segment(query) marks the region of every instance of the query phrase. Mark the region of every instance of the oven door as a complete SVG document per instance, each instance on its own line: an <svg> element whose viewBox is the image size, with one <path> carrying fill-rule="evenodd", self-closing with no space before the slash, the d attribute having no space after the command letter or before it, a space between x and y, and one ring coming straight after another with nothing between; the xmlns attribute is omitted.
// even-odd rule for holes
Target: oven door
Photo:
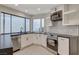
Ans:
<svg viewBox="0 0 79 59"><path fill-rule="evenodd" d="M47 47L51 48L53 50L57 51L58 49L58 41L54 39L47 39Z"/></svg>

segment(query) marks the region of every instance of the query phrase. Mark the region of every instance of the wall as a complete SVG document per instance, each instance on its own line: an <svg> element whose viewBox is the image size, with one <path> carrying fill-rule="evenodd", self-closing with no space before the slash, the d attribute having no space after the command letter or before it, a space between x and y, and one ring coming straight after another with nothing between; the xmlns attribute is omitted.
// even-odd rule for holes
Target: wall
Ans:
<svg viewBox="0 0 79 59"><path fill-rule="evenodd" d="M50 22L48 21L51 21L50 18L49 19L45 19L45 30L46 32L55 33L63 34L74 35L79 35L79 26L78 25L66 26L62 25L62 21L53 22L52 26L48 26L48 25ZM63 5L56 7L58 11L59 10L63 10L64 11ZM53 13L54 12L53 9L52 10L50 13L51 15L51 12ZM51 16L49 15L48 15L49 18ZM71 8L73 8L72 6Z"/></svg>
<svg viewBox="0 0 79 59"><path fill-rule="evenodd" d="M14 9L7 7L6 7L2 5L0 5L0 12L4 12L16 15L25 17L30 18L30 15L24 13Z"/></svg>
<svg viewBox="0 0 79 59"><path fill-rule="evenodd" d="M44 18L50 13L45 13L41 14L33 15L32 19L33 17L34 19L37 18Z"/></svg>
<svg viewBox="0 0 79 59"><path fill-rule="evenodd" d="M58 22L54 22L54 25L49 27L50 28L49 31L51 33L58 33L62 34L75 35L79 35L78 33L79 29L79 26L77 25L68 26L64 26L62 25L62 21L56 21Z"/></svg>

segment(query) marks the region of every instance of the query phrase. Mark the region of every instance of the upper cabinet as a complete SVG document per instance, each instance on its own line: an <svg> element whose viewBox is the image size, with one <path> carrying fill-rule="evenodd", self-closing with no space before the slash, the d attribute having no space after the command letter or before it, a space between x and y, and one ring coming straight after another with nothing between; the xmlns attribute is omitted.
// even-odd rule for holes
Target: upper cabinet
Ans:
<svg viewBox="0 0 79 59"><path fill-rule="evenodd" d="M48 27L53 25L52 24L52 23L49 16L45 18L46 20L46 24Z"/></svg>
<svg viewBox="0 0 79 59"><path fill-rule="evenodd" d="M69 4L71 5L67 4L69 5L64 5L63 18L62 24L65 25L79 25L79 4Z"/></svg>

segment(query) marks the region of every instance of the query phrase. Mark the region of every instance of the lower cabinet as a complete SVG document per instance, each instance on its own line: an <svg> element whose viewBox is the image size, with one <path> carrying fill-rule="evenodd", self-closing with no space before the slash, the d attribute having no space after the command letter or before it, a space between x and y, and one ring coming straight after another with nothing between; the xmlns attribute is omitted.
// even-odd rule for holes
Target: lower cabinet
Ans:
<svg viewBox="0 0 79 59"><path fill-rule="evenodd" d="M41 45L44 45L42 46L47 47L47 35L41 34L41 38L39 35L41 41Z"/></svg>
<svg viewBox="0 0 79 59"><path fill-rule="evenodd" d="M24 35L21 35L21 49L31 44L32 44L31 39L29 39L30 35L26 35L28 34Z"/></svg>
<svg viewBox="0 0 79 59"><path fill-rule="evenodd" d="M64 37L60 36L59 38L58 36L58 54L61 55L78 55L78 37Z"/></svg>
<svg viewBox="0 0 79 59"><path fill-rule="evenodd" d="M33 39L34 40L33 43L42 45L46 47L47 45L46 41L47 43L47 35L41 34L34 34Z"/></svg>
<svg viewBox="0 0 79 59"><path fill-rule="evenodd" d="M39 44L45 46L46 48L47 44L46 42L47 40L47 35L41 34L24 34L26 35L21 35L21 49L33 43L35 44Z"/></svg>
<svg viewBox="0 0 79 59"><path fill-rule="evenodd" d="M35 44L40 44L39 35L40 34L32 34L32 42Z"/></svg>

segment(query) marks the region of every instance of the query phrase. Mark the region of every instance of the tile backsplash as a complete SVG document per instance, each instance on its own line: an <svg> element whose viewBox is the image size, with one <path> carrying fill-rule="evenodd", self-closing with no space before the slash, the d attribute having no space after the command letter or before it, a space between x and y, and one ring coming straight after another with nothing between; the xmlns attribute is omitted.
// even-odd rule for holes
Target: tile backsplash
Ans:
<svg viewBox="0 0 79 59"><path fill-rule="evenodd" d="M62 25L62 21L55 21L57 22L53 22L53 26L49 27L49 32L52 33L54 33L65 34L72 35L79 35L79 26L77 25L66 26Z"/></svg>

